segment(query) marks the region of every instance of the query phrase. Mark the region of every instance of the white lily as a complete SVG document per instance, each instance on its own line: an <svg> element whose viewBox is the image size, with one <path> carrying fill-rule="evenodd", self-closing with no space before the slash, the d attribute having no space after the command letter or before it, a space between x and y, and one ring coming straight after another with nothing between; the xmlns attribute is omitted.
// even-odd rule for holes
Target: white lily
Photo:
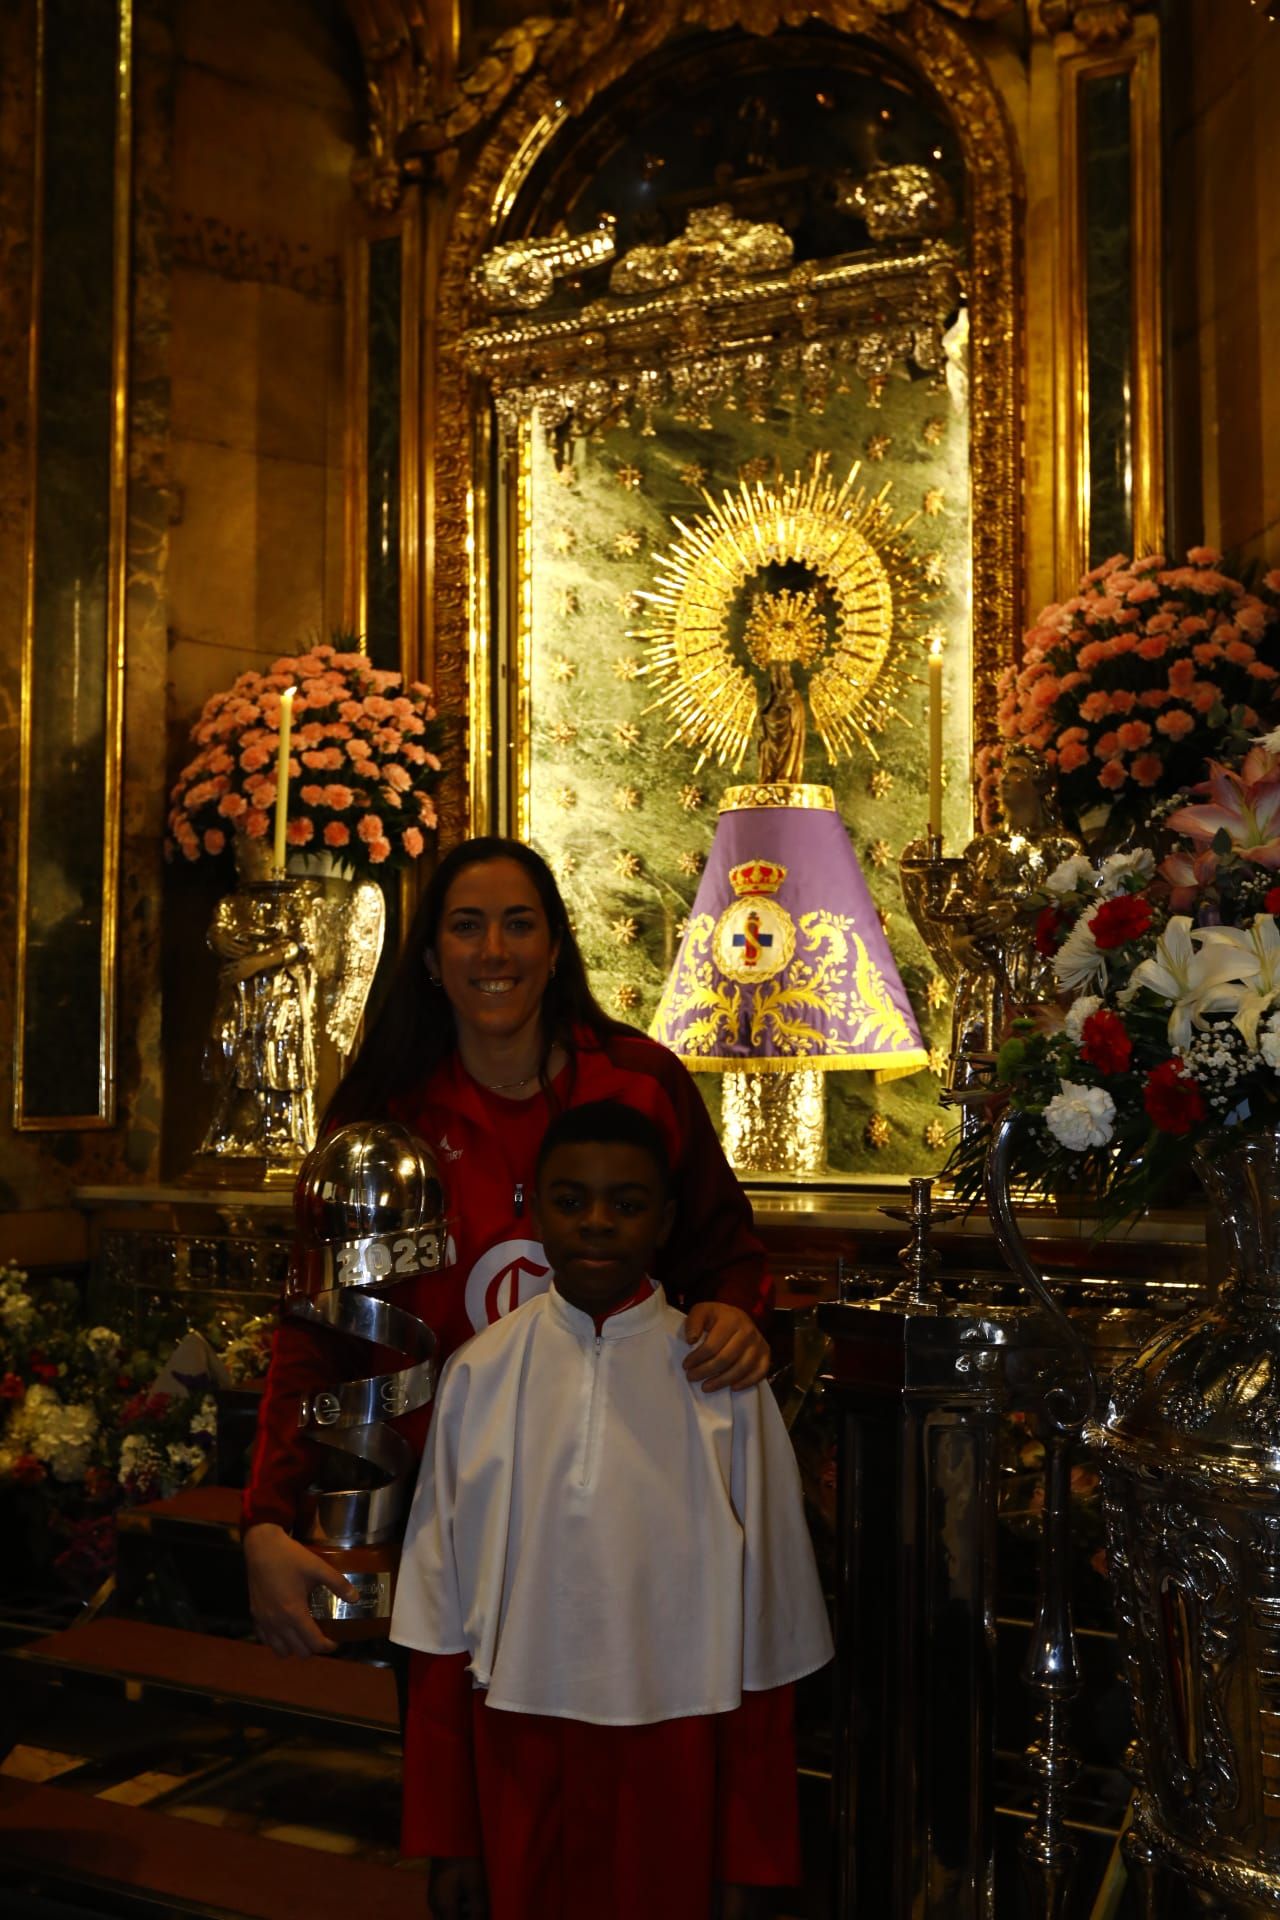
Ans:
<svg viewBox="0 0 1280 1920"><path fill-rule="evenodd" d="M1259 967L1256 955L1221 937L1240 930L1217 928L1193 930L1189 916L1175 916L1168 922L1157 943L1156 953L1135 968L1130 985L1147 989L1171 1004L1167 1031L1171 1047L1176 1050L1189 1046L1193 1026L1203 1027L1206 1013L1236 1011Z"/></svg>
<svg viewBox="0 0 1280 1920"><path fill-rule="evenodd" d="M1258 914L1249 928L1221 928L1204 930L1217 935L1217 944L1233 946L1253 965L1248 985L1242 996L1233 1021L1251 1050L1257 1050L1259 1021L1280 998L1280 930L1273 915Z"/></svg>

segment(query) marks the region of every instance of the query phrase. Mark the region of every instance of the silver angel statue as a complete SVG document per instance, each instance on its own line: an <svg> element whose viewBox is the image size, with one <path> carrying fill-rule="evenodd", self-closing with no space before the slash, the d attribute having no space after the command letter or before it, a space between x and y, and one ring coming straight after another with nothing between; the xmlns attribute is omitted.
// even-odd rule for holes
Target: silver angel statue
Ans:
<svg viewBox="0 0 1280 1920"><path fill-rule="evenodd" d="M350 883L288 877L245 881L219 902L207 939L220 964L213 1022L204 1057L204 1075L216 1085L214 1108L199 1154L228 1174L245 1162L263 1163L266 1181L291 1181L315 1141L318 1061L325 1038L341 1057L351 1050L381 949L386 914L381 889L370 879Z"/></svg>

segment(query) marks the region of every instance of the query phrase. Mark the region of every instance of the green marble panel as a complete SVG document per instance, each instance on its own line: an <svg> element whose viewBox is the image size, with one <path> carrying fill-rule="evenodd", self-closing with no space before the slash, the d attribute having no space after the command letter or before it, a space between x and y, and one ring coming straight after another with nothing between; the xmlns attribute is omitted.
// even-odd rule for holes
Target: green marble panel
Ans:
<svg viewBox="0 0 1280 1920"><path fill-rule="evenodd" d="M400 592L401 277L402 256L399 236L374 240L369 249L367 332L367 584L366 643L371 660L382 669L401 671Z"/></svg>
<svg viewBox="0 0 1280 1920"><path fill-rule="evenodd" d="M21 1044L22 1118L40 1124L99 1115L103 1024L108 1012L101 989L107 921L104 899L107 765L106 714L113 376L113 231L119 14L114 0L43 0L43 169L37 205L41 265L37 293L33 594L29 729L29 809L25 997Z"/></svg>
<svg viewBox="0 0 1280 1920"><path fill-rule="evenodd" d="M1132 229L1132 146L1130 116L1130 70L1081 80L1079 102L1084 234L1085 313L1089 409L1089 565L1095 565L1115 553L1132 553L1132 348L1133 324Z"/></svg>
<svg viewBox="0 0 1280 1920"><path fill-rule="evenodd" d="M574 446L561 467L539 433L533 455L534 631L532 690L531 834L562 880L596 993L607 1007L644 1028L651 1019L693 899L725 786L755 775L754 755L738 774L711 764L697 769L697 752L671 740L672 722L650 710L656 691L642 673L646 644L627 631L645 623L634 594L653 585L655 558L703 503L691 484L697 468L716 497L756 461L786 477L825 451L838 478L860 457L871 489L890 481L899 515L919 514L911 531L922 555L933 555L940 584L918 627L905 723L893 723L877 742L879 761L863 748L833 769L812 727L808 737L805 778L832 785L927 1042L946 1050L950 1014L938 997L932 964L903 909L896 861L903 844L925 830L927 776L923 630L946 636L946 830L950 846L962 846L971 831L968 774L971 756L970 524L967 419L959 396L899 369L874 407L863 390L836 392L820 418L783 401L762 426L718 408L708 430L659 413L652 438L626 427ZM937 1075L925 1071L878 1086L869 1074L828 1074L829 1158L837 1171L873 1179L939 1167L946 1149L926 1145L925 1131L942 1116ZM888 1143L873 1149L866 1132L876 1113L889 1125ZM697 1076L714 1114L719 1103L718 1075Z"/></svg>

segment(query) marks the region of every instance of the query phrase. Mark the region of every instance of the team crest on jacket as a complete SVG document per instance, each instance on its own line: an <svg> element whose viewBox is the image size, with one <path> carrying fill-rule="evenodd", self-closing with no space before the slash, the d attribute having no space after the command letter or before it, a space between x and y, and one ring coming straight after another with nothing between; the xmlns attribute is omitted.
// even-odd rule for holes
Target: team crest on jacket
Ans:
<svg viewBox="0 0 1280 1920"><path fill-rule="evenodd" d="M466 1309L472 1328L478 1332L550 1286L551 1272L541 1243L531 1239L511 1239L495 1244L478 1257L467 1279L465 1297Z"/></svg>

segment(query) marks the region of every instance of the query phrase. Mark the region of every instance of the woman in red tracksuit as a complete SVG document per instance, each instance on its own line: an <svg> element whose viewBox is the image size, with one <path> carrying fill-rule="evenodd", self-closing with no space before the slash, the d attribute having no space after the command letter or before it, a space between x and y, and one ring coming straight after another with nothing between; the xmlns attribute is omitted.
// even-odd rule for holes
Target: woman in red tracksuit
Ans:
<svg viewBox="0 0 1280 1920"><path fill-rule="evenodd" d="M392 1116L410 1126L433 1147L446 1183L455 1257L446 1269L417 1278L405 1305L432 1326L441 1364L469 1335L547 1285L548 1269L528 1216L537 1152L551 1112L590 1101L616 1098L648 1114L661 1127L677 1179L677 1215L658 1273L669 1300L686 1310L691 1391L747 1387L765 1377L769 1352L761 1329L772 1295L748 1201L727 1165L702 1102L686 1070L666 1049L606 1016L594 1000L555 880L542 858L518 842L488 837L463 843L441 862L423 895L382 1011L329 1109L328 1125ZM308 1612L308 1593L319 1582L341 1589L342 1577L292 1536L300 1495L316 1467L316 1448L297 1431L298 1397L339 1378L369 1371L368 1349L352 1357L329 1331L283 1319L276 1335L242 1518L251 1603L262 1639L279 1654L329 1653L333 1647ZM415 1763L412 1712L406 1731L406 1852L422 1851L413 1833ZM430 1406L398 1423L420 1451Z"/></svg>

